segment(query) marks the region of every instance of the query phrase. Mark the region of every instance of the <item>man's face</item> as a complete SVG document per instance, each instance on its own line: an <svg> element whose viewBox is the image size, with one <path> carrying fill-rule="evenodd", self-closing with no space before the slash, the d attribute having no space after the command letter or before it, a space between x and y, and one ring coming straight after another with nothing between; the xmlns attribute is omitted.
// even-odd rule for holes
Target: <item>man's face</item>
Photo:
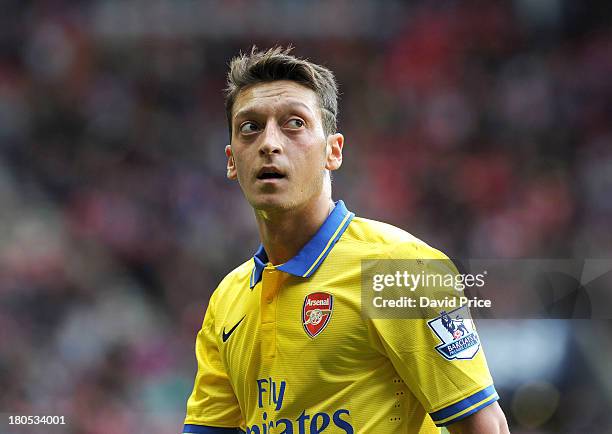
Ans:
<svg viewBox="0 0 612 434"><path fill-rule="evenodd" d="M228 178L238 180L247 200L254 209L266 211L294 209L321 195L326 181L326 169L335 171L341 164L343 138L339 133L325 137L318 99L313 90L294 82L285 80L253 85L241 91L234 102L232 117L232 143L226 147Z"/></svg>

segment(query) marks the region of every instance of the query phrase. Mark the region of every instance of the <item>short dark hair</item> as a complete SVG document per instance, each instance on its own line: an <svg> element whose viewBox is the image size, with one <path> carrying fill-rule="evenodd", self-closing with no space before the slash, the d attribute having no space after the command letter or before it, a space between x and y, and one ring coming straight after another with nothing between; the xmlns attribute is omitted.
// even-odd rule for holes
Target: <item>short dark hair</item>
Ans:
<svg viewBox="0 0 612 434"><path fill-rule="evenodd" d="M323 128L326 136L336 132L338 111L338 87L334 75L329 69L301 58L291 55L292 47L275 46L265 51L259 51L254 45L249 54L241 53L230 61L227 77L227 87L225 91L225 106L231 143L232 133L232 111L235 100L240 91L255 84L280 80L290 80L312 89L318 97L322 119Z"/></svg>

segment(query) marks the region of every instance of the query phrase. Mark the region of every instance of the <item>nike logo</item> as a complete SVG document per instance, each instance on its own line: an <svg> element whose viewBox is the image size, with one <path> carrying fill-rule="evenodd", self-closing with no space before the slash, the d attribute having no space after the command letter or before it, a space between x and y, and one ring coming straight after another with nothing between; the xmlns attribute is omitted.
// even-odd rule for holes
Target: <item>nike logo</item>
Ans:
<svg viewBox="0 0 612 434"><path fill-rule="evenodd" d="M225 327L223 328L222 333L222 341L225 342L228 340L231 335L244 319L246 316L247 315L244 316L226 333L225 331Z"/></svg>

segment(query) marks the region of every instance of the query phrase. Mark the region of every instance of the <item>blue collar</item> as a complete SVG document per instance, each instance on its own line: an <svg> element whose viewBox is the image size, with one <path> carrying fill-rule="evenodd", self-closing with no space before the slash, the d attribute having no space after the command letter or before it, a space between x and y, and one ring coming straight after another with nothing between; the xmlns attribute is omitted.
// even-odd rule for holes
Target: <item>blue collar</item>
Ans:
<svg viewBox="0 0 612 434"><path fill-rule="evenodd" d="M330 214L316 233L298 253L298 254L285 263L276 267L277 269L299 277L310 277L319 267L348 226L355 214L348 211L342 200L339 200ZM253 288L261 279L263 270L268 262L268 257L262 244L253 256L254 264L250 279L250 288Z"/></svg>

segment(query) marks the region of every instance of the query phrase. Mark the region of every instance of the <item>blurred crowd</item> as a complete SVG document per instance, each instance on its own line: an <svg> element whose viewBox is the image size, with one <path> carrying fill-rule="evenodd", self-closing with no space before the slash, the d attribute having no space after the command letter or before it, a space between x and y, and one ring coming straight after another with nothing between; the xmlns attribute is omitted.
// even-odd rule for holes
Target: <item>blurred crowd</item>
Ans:
<svg viewBox="0 0 612 434"><path fill-rule="evenodd" d="M376 35L326 33L324 28L278 40L265 33L218 35L143 32L129 37L100 31L93 18L103 1L1 1L0 28L0 415L66 415L68 433L178 433L195 373L194 341L211 292L226 273L250 257L259 244L253 217L236 184L225 179L224 145L228 143L222 93L228 59L251 46L294 43L296 54L326 65L336 73L341 89L339 129L346 137L343 167L334 176L334 196L359 215L396 224L452 256L513 258L610 257L612 252L612 33L604 6L573 1L511 2L397 2L393 30ZM609 421L596 407L587 421L571 411L556 411L540 432L591 432ZM569 372L565 395L578 396ZM245 8L253 2L232 1L227 8ZM504 407L518 433L512 409ZM299 2L287 1L286 12Z"/></svg>

